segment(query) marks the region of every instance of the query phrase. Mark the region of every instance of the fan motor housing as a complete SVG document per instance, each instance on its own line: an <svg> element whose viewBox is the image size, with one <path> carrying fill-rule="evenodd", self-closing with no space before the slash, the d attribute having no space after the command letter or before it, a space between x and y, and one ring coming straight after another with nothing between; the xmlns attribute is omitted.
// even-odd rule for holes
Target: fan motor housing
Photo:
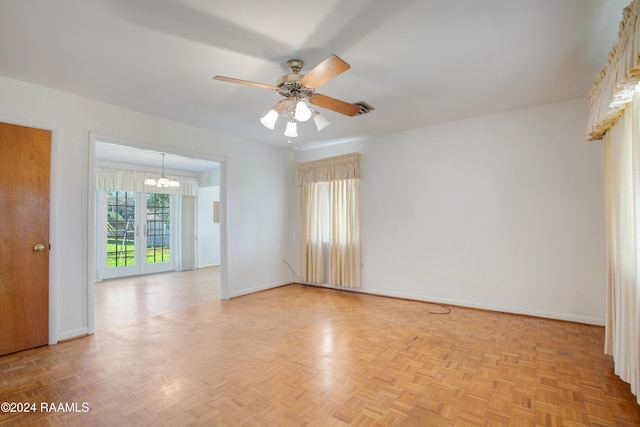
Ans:
<svg viewBox="0 0 640 427"><path fill-rule="evenodd" d="M296 94L299 98L308 98L313 94L313 90L305 87L301 84L301 79L305 76L297 73L289 73L281 76L278 80L276 84L278 88L278 93L283 96L288 98Z"/></svg>

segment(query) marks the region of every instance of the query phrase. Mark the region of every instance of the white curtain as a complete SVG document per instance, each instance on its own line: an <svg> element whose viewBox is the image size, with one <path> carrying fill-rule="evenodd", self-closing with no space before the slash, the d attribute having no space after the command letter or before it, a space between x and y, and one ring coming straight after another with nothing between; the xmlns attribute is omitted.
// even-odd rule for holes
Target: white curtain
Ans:
<svg viewBox="0 0 640 427"><path fill-rule="evenodd" d="M360 153L352 153L345 155L304 163L298 165L299 184L301 189L301 272L303 280L316 283L328 283L334 285L348 287L361 287L360 186Z"/></svg>
<svg viewBox="0 0 640 427"><path fill-rule="evenodd" d="M325 283L325 243L328 239L327 232L327 205L328 183L319 182L321 183L311 183L301 186L301 273L303 280L316 283Z"/></svg>
<svg viewBox="0 0 640 427"><path fill-rule="evenodd" d="M603 139L603 172L605 204L605 223L607 235L607 314L605 326L605 352L613 356L615 373L628 383L640 404L640 230L640 118L640 96L638 92L640 77L640 0L634 0L624 10L619 29L619 39L611 51L607 62L594 81L589 92L589 113L587 135L589 140Z"/></svg>
<svg viewBox="0 0 640 427"><path fill-rule="evenodd" d="M175 179L179 181L182 186L176 187L159 188L155 186L144 185L144 180L151 176L157 178L159 174L151 174L147 172L143 172L128 170L103 167L96 167L96 189L102 191L109 191L116 190L136 192L156 193L177 195L194 196L198 196L199 182L197 178L168 175L165 176L170 179Z"/></svg>
<svg viewBox="0 0 640 427"><path fill-rule="evenodd" d="M330 283L353 287L360 287L361 283L360 234L360 179L346 179L330 182L329 191L330 208L329 213L329 230L331 234L329 240L329 248Z"/></svg>
<svg viewBox="0 0 640 427"><path fill-rule="evenodd" d="M605 207L607 238L607 314L605 336L605 352L613 356L615 364L615 373L631 385L631 389L640 404L639 392L640 386L640 201L640 95L636 93L631 104L624 110L623 115L618 121L605 135L603 140L605 195Z"/></svg>

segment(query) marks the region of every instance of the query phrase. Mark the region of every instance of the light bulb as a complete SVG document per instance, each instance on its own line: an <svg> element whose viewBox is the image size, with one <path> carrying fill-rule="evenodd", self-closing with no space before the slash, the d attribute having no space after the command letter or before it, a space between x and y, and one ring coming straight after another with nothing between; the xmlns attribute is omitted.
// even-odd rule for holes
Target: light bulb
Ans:
<svg viewBox="0 0 640 427"><path fill-rule="evenodd" d="M144 185L156 186L157 185L157 181L153 178L152 179L151 177L144 180Z"/></svg>
<svg viewBox="0 0 640 427"><path fill-rule="evenodd" d="M163 188L165 188L169 186L169 179L163 176L164 177L159 178L157 182L157 186Z"/></svg>
<svg viewBox="0 0 640 427"><path fill-rule="evenodd" d="M304 101L300 101L296 104L295 115L296 120L304 122L311 118L312 113L311 111Z"/></svg>
<svg viewBox="0 0 640 427"><path fill-rule="evenodd" d="M267 114L260 119L261 123L267 128L273 130L279 115L278 112L273 109L271 109Z"/></svg>
<svg viewBox="0 0 640 427"><path fill-rule="evenodd" d="M313 111L313 118L318 132L319 131L320 131L327 127L330 123L326 118L316 111Z"/></svg>
<svg viewBox="0 0 640 427"><path fill-rule="evenodd" d="M298 135L297 130L297 126L295 120L294 121L293 119L288 122L285 130L284 135L288 137L297 137Z"/></svg>
<svg viewBox="0 0 640 427"><path fill-rule="evenodd" d="M180 187L180 185L179 181L175 180L171 180L169 183L169 187Z"/></svg>

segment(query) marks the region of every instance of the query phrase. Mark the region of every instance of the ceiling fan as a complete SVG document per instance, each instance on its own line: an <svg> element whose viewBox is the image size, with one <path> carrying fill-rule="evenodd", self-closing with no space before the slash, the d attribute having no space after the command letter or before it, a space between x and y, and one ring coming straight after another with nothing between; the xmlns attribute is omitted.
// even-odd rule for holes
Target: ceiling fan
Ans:
<svg viewBox="0 0 640 427"><path fill-rule="evenodd" d="M216 75L212 79L233 83L241 84L275 91L285 98L274 105L270 111L261 119L262 124L269 129L274 129L276 121L281 113L288 119L285 136L292 137L298 137L296 123L308 120L313 117L318 131L324 129L329 123L320 113L307 105L307 101L314 106L323 108L349 116L353 116L374 109L366 103L348 103L325 95L314 93L317 88L349 69L351 66L337 56L332 54L306 74L299 74L305 63L299 59L291 59L287 63L291 73L280 76L275 86L271 85Z"/></svg>

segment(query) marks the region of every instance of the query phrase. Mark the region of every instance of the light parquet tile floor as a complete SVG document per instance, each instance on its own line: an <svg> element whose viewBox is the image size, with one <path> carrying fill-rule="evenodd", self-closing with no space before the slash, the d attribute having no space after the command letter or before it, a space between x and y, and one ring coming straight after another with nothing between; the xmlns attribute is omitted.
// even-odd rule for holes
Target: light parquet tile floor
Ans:
<svg viewBox="0 0 640 427"><path fill-rule="evenodd" d="M427 313L439 310L430 304L295 285L290 285L226 301L211 301L100 330L95 335L11 355L0 357L0 401L32 403L87 403L90 411L86 412L54 413L0 413L0 425L128 426L585 426L640 426L640 409L626 384L614 375L611 358L603 354L603 327L453 307L449 315Z"/></svg>
<svg viewBox="0 0 640 427"><path fill-rule="evenodd" d="M220 298L220 267L208 267L193 270L136 276L106 280L95 284L94 289L95 311L95 324L97 331L106 327L119 326L138 319L172 311L207 301Z"/></svg>

